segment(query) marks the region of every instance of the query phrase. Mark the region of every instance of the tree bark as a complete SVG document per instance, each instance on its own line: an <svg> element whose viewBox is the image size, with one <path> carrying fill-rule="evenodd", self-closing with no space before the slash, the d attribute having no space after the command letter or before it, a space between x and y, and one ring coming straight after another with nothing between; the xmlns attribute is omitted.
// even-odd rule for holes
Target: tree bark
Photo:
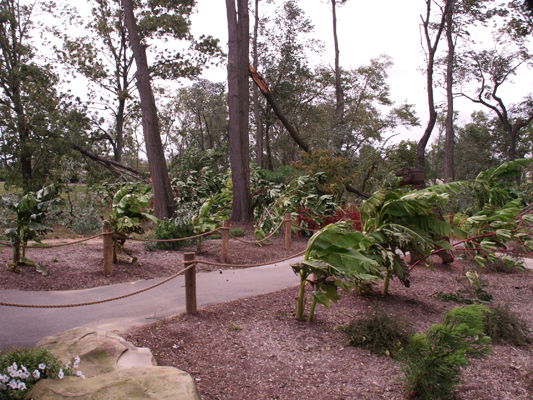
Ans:
<svg viewBox="0 0 533 400"><path fill-rule="evenodd" d="M263 168L263 128L259 102L259 89L255 84L252 90L253 108L254 117L256 129L255 136L256 142L255 146L256 162L259 168ZM258 67L258 51L257 47L259 20L259 0L255 0L254 26L253 39L253 66L256 71Z"/></svg>
<svg viewBox="0 0 533 400"><path fill-rule="evenodd" d="M249 90L248 76L249 36L249 29L248 6L247 0L226 0L226 4L228 27L228 86L229 120L228 128L229 132L230 162L232 172L233 196L231 220L243 222L251 221L253 217L249 184L249 140L248 136Z"/></svg>
<svg viewBox="0 0 533 400"><path fill-rule="evenodd" d="M133 0L121 0L124 11L125 24L128 32L130 43L137 67L136 76L136 85L140 96L142 117L143 131L154 196L154 215L161 219L170 218L174 213L174 204L171 192L170 182L161 139L157 115L157 110L151 86L149 72L146 55L145 47L141 42L136 21L133 11Z"/></svg>
<svg viewBox="0 0 533 400"><path fill-rule="evenodd" d="M337 125L341 123L344 117L344 107L345 103L344 96L341 79L341 74L339 56L340 53L339 48L337 32L336 4L337 0L331 0L332 10L333 38L334 37L335 65L335 81L336 103L335 116Z"/></svg>
<svg viewBox="0 0 533 400"><path fill-rule="evenodd" d="M417 145L417 168L423 172L425 169L425 149L437 120L437 112L435 106L434 97L433 78L435 58L436 52L445 23L445 18L446 10L443 11L440 22L437 26L437 32L435 38L432 40L430 36L430 31L431 5L433 0L426 0L426 15L425 19L421 17L426 46L428 52L427 57L428 57L426 73L427 95L428 100L429 118L426 128L423 135Z"/></svg>
<svg viewBox="0 0 533 400"><path fill-rule="evenodd" d="M448 182L455 180L454 167L454 141L455 137L454 130L454 107L453 86L455 55L455 44L453 38L454 0L447 0L446 15L445 19L446 29L446 36L448 48L448 53L446 63L446 83L447 103L446 126L446 130L444 152L444 180Z"/></svg>

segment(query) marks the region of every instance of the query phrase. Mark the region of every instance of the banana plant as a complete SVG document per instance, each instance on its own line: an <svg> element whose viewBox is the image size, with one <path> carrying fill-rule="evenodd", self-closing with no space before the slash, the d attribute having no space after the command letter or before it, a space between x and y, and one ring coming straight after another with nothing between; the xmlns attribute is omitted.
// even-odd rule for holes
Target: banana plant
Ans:
<svg viewBox="0 0 533 400"><path fill-rule="evenodd" d="M58 194L57 186L51 185L43 188L36 192L30 192L26 194L19 199L11 196L6 196L1 199L1 202L8 211L9 215L4 220L4 225L8 226L4 233L10 240L13 250L13 261L7 264L7 269L19 273L19 266L27 265L33 267L44 276L48 275L47 270L43 267L27 258L26 251L28 241L33 240L40 242L40 237L46 233L52 231L52 228L46 224L47 217L52 209L62 201Z"/></svg>
<svg viewBox="0 0 533 400"><path fill-rule="evenodd" d="M144 233L142 222L147 220L157 224L158 219L146 211L150 209L151 195L151 190L149 186L138 183L127 183L120 189L115 194L113 198L111 212L108 217L114 233L113 238L114 248L113 259L115 263L118 257L118 253L123 252L128 256L124 259L130 263L136 262L136 258L131 255L131 251L124 247L126 236L132 233Z"/></svg>
<svg viewBox="0 0 533 400"><path fill-rule="evenodd" d="M338 299L338 288L346 290L375 280L384 279L383 293L388 294L389 282L394 277L398 277L404 285L409 286L409 272L402 256L407 252L416 252L426 257L435 248L452 248L448 242L435 239L434 233L448 238L452 230L450 225L435 213L435 208L447 202L449 193L459 191L463 183L442 185L419 191L407 192L403 189L383 189L377 192L362 204L361 209L362 232L355 232L352 224L344 222L329 225L319 231L310 239L303 263L293 266L295 273L299 274L300 280L299 294L297 298L296 319L303 319L305 304L305 286L311 284L313 288L313 297L310 308L308 319L312 321L317 303L329 306Z"/></svg>

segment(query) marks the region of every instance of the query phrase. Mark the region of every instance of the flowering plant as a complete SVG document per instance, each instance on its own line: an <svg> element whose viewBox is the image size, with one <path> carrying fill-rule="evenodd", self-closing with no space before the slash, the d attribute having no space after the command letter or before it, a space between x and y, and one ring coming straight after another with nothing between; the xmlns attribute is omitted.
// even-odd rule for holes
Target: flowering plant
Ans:
<svg viewBox="0 0 533 400"><path fill-rule="evenodd" d="M83 373L78 370L80 359L78 356L63 366L51 353L46 350L38 349L20 349L0 354L0 399L11 399L15 400L24 399L27 393L35 383L42 379L49 378L56 379L62 379L66 376L71 376L75 375L84 378Z"/></svg>

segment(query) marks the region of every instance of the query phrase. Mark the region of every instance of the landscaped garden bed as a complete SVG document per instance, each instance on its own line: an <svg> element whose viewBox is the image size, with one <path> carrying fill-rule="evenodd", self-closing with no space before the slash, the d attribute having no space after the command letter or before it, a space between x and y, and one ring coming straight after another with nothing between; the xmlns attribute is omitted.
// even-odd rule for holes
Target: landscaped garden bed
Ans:
<svg viewBox="0 0 533 400"><path fill-rule="evenodd" d="M314 323L300 322L294 319L296 287L275 293L207 307L194 316L183 315L165 320L131 331L127 338L138 346L151 347L159 365L173 366L191 373L196 380L203 400L277 399L282 400L307 399L335 400L346 399L404 399L401 364L389 357L376 355L365 349L348 346L348 337L340 328L349 324L353 319L370 315L374 310L382 310L410 323L416 333L425 331L429 326L440 322L443 313L462 304L440 301L433 296L436 292L454 292L465 288L466 283L462 270L464 264L458 263L451 266L436 265L432 268L418 267L412 272L412 287L407 289L395 279L391 284L389 297L380 295L358 296L343 293L340 301L328 310L319 305ZM531 357L531 346L491 345L492 353L485 358L477 360L464 369L455 400L529 400L533 386L533 361ZM482 271L487 290L493 297L493 304L506 304L527 323L530 329L533 325L531 271L508 274Z"/></svg>

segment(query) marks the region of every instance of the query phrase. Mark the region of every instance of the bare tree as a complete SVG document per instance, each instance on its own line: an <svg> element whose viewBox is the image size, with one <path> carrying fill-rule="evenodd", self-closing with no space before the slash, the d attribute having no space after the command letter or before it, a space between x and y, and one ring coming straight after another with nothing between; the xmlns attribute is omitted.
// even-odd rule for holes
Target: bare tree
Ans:
<svg viewBox="0 0 533 400"><path fill-rule="evenodd" d="M145 48L141 41L137 24L134 14L133 0L121 0L124 11L124 16L129 38L130 45L134 56L137 69L136 74L136 84L140 97L143 128L143 132L145 143L154 196L154 213L159 218L169 218L173 215L175 210L171 190L167 167L162 145L155 101L152 90Z"/></svg>

